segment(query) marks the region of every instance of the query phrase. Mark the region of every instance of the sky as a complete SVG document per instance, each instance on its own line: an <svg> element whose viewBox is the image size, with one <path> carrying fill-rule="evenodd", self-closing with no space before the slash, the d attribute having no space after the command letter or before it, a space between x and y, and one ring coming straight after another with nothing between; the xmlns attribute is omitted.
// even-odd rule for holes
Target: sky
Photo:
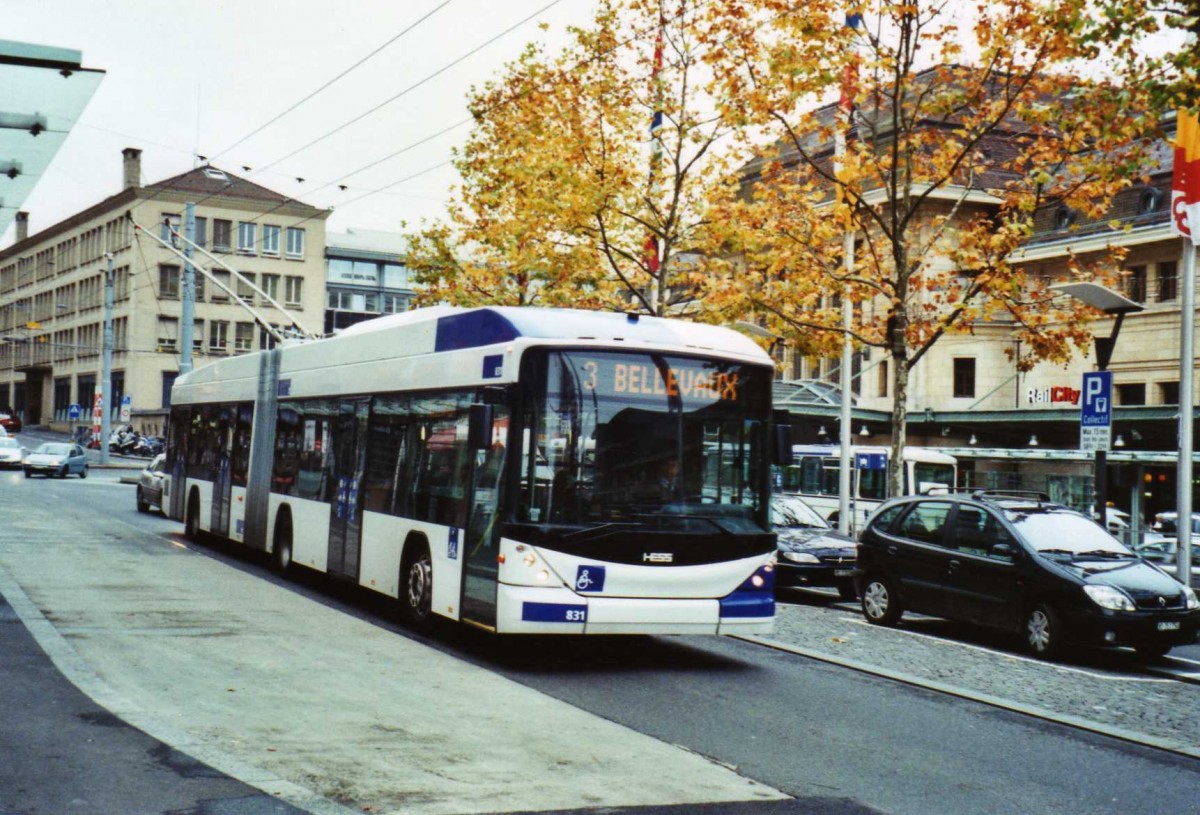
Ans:
<svg viewBox="0 0 1200 815"><path fill-rule="evenodd" d="M152 184L193 168L198 153L218 167L315 206L334 210L327 224L331 232L355 228L401 232L442 216L456 177L450 154L470 133L466 100L470 87L490 81L532 41L563 45L567 26L587 23L595 0L313 0L205 0L181 5L149 0L0 0L3 39L80 50L83 66L107 72L49 169L21 208L30 213L30 233L36 233L121 190L123 148L142 148L142 184ZM273 119L394 38L379 53L277 121ZM11 245L16 231L11 227L0 238L0 247Z"/></svg>

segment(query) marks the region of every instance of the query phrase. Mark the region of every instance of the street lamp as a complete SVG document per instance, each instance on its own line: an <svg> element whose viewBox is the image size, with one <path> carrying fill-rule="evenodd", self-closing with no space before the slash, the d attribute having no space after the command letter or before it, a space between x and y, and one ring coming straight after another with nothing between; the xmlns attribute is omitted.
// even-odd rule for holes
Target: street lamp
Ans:
<svg viewBox="0 0 1200 815"><path fill-rule="evenodd" d="M1145 308L1140 304L1112 290L1098 284L1086 282L1051 285L1052 290L1076 299L1115 318L1111 334L1107 337L1095 337L1097 366L1100 371L1107 370L1125 314L1140 312ZM1094 485L1096 513L1102 525L1107 528L1107 449L1096 449L1095 454Z"/></svg>

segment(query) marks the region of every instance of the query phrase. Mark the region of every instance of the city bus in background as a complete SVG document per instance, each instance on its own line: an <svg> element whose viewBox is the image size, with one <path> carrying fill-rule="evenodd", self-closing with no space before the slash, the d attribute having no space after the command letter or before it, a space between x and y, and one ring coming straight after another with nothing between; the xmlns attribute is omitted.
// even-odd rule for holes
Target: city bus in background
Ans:
<svg viewBox="0 0 1200 815"><path fill-rule="evenodd" d="M419 627L436 615L499 633L765 633L772 629L774 535L770 530L771 465L790 456L786 427L771 427L772 359L749 339L726 328L635 315L550 309L433 307L363 322L326 339L297 342L216 362L180 376L173 386L167 466L169 515L184 522L188 536L212 534L270 554L280 571L301 566L397 599L402 618Z"/></svg>
<svg viewBox="0 0 1200 815"><path fill-rule="evenodd" d="M839 508L839 485L840 445L793 445L793 464L781 469L782 491L799 495L825 518L835 522ZM894 497L887 494L887 465L891 448L880 446L856 446L851 450L851 532L861 529L866 518L887 498ZM954 457L930 448L906 446L904 450L903 485L905 495L953 491L957 483L957 461Z"/></svg>

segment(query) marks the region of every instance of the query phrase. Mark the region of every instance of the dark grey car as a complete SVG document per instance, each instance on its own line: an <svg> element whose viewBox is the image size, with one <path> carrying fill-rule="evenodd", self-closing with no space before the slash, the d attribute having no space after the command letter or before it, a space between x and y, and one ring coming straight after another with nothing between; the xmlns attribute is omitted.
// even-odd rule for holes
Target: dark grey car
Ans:
<svg viewBox="0 0 1200 815"><path fill-rule="evenodd" d="M1033 653L1048 658L1058 654L1066 643L1100 646L1132 646L1145 658L1160 657L1174 645L1195 642L1200 631L1200 601L1193 591L1125 547L1092 519L1063 506L1028 497L977 494L898 498L880 507L860 536L858 552L863 613L869 623L895 625L905 610L1018 632Z"/></svg>

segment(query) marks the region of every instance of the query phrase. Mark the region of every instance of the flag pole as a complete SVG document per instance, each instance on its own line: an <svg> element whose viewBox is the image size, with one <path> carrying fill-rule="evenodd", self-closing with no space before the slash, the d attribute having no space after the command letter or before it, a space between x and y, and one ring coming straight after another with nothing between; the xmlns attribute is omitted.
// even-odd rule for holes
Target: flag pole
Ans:
<svg viewBox="0 0 1200 815"><path fill-rule="evenodd" d="M1193 496L1193 449L1194 379L1195 375L1194 358L1195 286L1197 247L1186 236L1182 241L1183 253L1181 309L1181 330L1179 408L1179 454L1177 470L1177 577L1186 587L1191 585L1191 524Z"/></svg>
<svg viewBox="0 0 1200 815"><path fill-rule="evenodd" d="M855 228L852 218L846 217L843 241L843 265L846 282L842 288L842 312L841 316L843 336L840 373L841 383L839 450L839 482L838 531L844 535L853 534L856 524L851 516L852 468L852 442L853 438L852 415L853 385L852 367L853 349L851 336L853 312L849 279L855 269ZM844 168L848 136L853 123L853 108L857 82L856 56L853 52L843 74L834 139L835 176L841 181ZM845 23L855 34L861 23L861 16L855 9L847 12Z"/></svg>

